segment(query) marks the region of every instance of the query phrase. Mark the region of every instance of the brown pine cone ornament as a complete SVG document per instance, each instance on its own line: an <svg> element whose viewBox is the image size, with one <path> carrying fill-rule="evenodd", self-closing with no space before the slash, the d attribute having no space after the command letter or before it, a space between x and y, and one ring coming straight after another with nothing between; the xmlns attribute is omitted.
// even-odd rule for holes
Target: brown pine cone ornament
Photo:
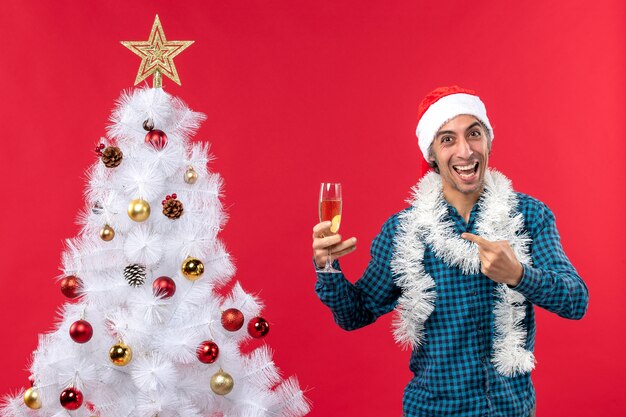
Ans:
<svg viewBox="0 0 626 417"><path fill-rule="evenodd" d="M162 201L163 209L163 214L169 218L173 220L178 219L183 213L183 206L182 202L176 199L178 195L173 194L171 195L167 195L165 200Z"/></svg>
<svg viewBox="0 0 626 417"><path fill-rule="evenodd" d="M105 166L109 168L114 168L120 165L123 157L122 151L118 147L110 146L105 148L102 152L101 159Z"/></svg>

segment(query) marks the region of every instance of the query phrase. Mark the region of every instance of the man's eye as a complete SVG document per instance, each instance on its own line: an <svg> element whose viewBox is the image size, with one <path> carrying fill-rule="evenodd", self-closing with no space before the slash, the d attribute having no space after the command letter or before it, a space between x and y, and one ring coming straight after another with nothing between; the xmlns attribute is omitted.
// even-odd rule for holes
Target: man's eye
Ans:
<svg viewBox="0 0 626 417"><path fill-rule="evenodd" d="M475 130L475 131L470 132L470 136L475 137L479 137L481 136L481 132L479 130Z"/></svg>
<svg viewBox="0 0 626 417"><path fill-rule="evenodd" d="M450 136L445 136L441 138L441 142L443 143L447 143L452 141L452 137Z"/></svg>

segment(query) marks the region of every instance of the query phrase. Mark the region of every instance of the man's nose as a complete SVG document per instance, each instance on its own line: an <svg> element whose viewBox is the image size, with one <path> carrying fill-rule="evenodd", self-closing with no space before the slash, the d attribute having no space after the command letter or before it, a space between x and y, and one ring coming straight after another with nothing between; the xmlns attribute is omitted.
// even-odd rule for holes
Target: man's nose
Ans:
<svg viewBox="0 0 626 417"><path fill-rule="evenodd" d="M472 156L473 152L473 150L470 145L468 141L465 138L461 137L457 142L457 155L458 157L463 159L467 159Z"/></svg>

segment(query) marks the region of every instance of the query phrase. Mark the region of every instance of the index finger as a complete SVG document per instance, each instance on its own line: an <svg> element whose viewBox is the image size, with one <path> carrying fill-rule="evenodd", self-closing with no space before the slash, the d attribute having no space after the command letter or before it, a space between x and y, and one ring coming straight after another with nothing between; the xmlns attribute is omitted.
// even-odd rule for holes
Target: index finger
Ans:
<svg viewBox="0 0 626 417"><path fill-rule="evenodd" d="M485 239L480 236L470 233L461 233L461 238L462 238L475 243L480 246L486 246L490 244L491 242Z"/></svg>
<svg viewBox="0 0 626 417"><path fill-rule="evenodd" d="M330 231L331 221L324 221L315 225L313 229L313 237L321 237L321 232L326 232L330 233Z"/></svg>

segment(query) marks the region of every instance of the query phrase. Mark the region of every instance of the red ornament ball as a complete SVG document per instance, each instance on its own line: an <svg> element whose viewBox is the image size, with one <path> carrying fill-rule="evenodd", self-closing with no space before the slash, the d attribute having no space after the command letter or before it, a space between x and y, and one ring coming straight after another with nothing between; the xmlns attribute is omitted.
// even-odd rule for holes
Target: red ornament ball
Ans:
<svg viewBox="0 0 626 417"><path fill-rule="evenodd" d="M224 328L229 331L233 332L241 329L244 323L244 317L242 312L235 308L231 308L226 310L222 313L221 322Z"/></svg>
<svg viewBox="0 0 626 417"><path fill-rule="evenodd" d="M60 396L60 402L63 407L68 410L75 410L81 407L83 400L83 396L82 392L77 389L73 387L70 387L64 390L63 390Z"/></svg>
<svg viewBox="0 0 626 417"><path fill-rule="evenodd" d="M269 324L266 320L261 317L255 317L249 321L248 326L248 332L252 337L257 338L261 338L267 335L270 329Z"/></svg>
<svg viewBox="0 0 626 417"><path fill-rule="evenodd" d="M164 148L167 144L168 140L167 136L162 130L155 129L148 132L145 137L145 143L152 145L155 149L160 150Z"/></svg>
<svg viewBox="0 0 626 417"><path fill-rule="evenodd" d="M161 276L153 281L152 287L153 289L153 294L157 297L161 297L159 298L166 299L172 297L175 293L176 289L176 285L173 279L169 277L165 276Z"/></svg>
<svg viewBox="0 0 626 417"><path fill-rule="evenodd" d="M61 281L61 292L68 298L72 299L76 298L80 296L80 290L82 286L82 281L78 278L74 276L66 276Z"/></svg>
<svg viewBox="0 0 626 417"><path fill-rule="evenodd" d="M99 144L99 145L95 147L95 151L98 156L102 156L102 151L105 147L106 146L102 143Z"/></svg>
<svg viewBox="0 0 626 417"><path fill-rule="evenodd" d="M206 364L210 364L215 362L219 354L219 349L217 344L212 341L203 341L199 346L197 350L197 356L199 361Z"/></svg>
<svg viewBox="0 0 626 417"><path fill-rule="evenodd" d="M92 338L93 334L93 329L90 323L84 320L78 320L73 323L70 327L69 333L71 338L76 342L81 344L88 342Z"/></svg>
<svg viewBox="0 0 626 417"><path fill-rule="evenodd" d="M90 402L87 402L85 405L87 409L92 415L96 414L96 409L94 404Z"/></svg>

